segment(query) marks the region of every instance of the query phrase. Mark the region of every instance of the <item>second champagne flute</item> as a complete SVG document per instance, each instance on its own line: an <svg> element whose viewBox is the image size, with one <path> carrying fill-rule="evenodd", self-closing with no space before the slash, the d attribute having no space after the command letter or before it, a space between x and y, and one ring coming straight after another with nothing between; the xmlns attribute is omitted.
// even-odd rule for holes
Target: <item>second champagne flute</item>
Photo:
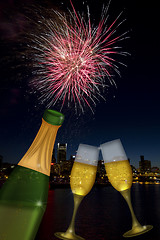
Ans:
<svg viewBox="0 0 160 240"><path fill-rule="evenodd" d="M81 237L77 235L76 236L74 224L75 226L75 219L76 215L79 205L84 197L85 196L89 193L93 186L95 181L96 176L98 159L99 153L99 149L96 147L84 144L80 144L76 155L75 161L72 168L70 180L70 184L74 199L74 210L71 222L66 232L59 232L55 233L55 236L61 239L68 240L66 239L79 240L83 240L85 239Z"/></svg>
<svg viewBox="0 0 160 240"><path fill-rule="evenodd" d="M144 233L147 232L153 228L153 226L149 225L143 226L139 223L134 213L131 202L130 190L132 185L132 169L126 155L122 145L120 139L118 139L113 141L102 144L100 147L101 148L105 166L109 181L116 190L120 192L126 201L129 207L131 213L132 219L132 229L122 235L125 237L131 237L139 235Z"/></svg>

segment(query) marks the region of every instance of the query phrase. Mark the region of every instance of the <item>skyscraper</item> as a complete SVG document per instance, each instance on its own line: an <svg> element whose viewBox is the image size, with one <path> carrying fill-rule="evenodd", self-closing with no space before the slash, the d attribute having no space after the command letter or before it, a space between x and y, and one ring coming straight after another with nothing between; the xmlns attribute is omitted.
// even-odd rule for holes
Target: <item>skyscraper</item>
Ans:
<svg viewBox="0 0 160 240"><path fill-rule="evenodd" d="M151 161L147 160L144 160L144 156L140 156L141 161L139 161L139 167L141 172L146 172L151 171Z"/></svg>
<svg viewBox="0 0 160 240"><path fill-rule="evenodd" d="M65 161L66 161L67 146L67 143L58 143L57 156L57 163L60 164L64 162Z"/></svg>

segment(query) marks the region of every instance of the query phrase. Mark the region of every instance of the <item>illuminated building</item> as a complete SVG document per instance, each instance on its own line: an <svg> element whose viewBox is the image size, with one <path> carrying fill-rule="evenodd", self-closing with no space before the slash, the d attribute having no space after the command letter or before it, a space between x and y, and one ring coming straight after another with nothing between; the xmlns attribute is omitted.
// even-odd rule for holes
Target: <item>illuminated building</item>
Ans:
<svg viewBox="0 0 160 240"><path fill-rule="evenodd" d="M51 168L50 173L52 174L50 174L51 176L54 172L54 170L56 162L55 153L55 149L53 149L51 161Z"/></svg>
<svg viewBox="0 0 160 240"><path fill-rule="evenodd" d="M57 163L60 164L64 162L65 161L66 161L67 146L67 143L63 144L65 143L58 143L57 156Z"/></svg>
<svg viewBox="0 0 160 240"><path fill-rule="evenodd" d="M151 170L151 161L147 160L144 160L144 156L140 156L141 160L140 162L139 160L139 166L140 172L143 172L141 173L146 172L150 172Z"/></svg>
<svg viewBox="0 0 160 240"><path fill-rule="evenodd" d="M60 174L60 164L55 163L51 163L51 176L50 174L51 178L51 179L55 176L59 176Z"/></svg>
<svg viewBox="0 0 160 240"><path fill-rule="evenodd" d="M99 160L98 163L97 170L96 179L96 183L101 184L107 184L108 183L108 179L105 168L104 161L105 160Z"/></svg>
<svg viewBox="0 0 160 240"><path fill-rule="evenodd" d="M99 160L98 163L97 170L97 174L102 175L106 175L105 165L104 164L104 160Z"/></svg>
<svg viewBox="0 0 160 240"><path fill-rule="evenodd" d="M51 162L52 163L56 163L55 153L55 149L53 149L52 157Z"/></svg>
<svg viewBox="0 0 160 240"><path fill-rule="evenodd" d="M61 172L63 176L68 176L68 178L71 173L72 168L75 158L75 156L73 155L71 155L69 160L63 161L63 163L61 167Z"/></svg>
<svg viewBox="0 0 160 240"><path fill-rule="evenodd" d="M63 164L61 168L61 171L62 175L67 176L69 176L71 174L71 170L73 165L73 161L69 160L65 160L67 161L63 162Z"/></svg>

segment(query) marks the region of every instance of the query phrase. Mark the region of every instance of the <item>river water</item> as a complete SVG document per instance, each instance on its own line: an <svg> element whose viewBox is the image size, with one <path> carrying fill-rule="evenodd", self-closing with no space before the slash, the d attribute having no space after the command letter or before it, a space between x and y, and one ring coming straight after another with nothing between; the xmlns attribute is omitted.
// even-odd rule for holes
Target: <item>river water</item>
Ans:
<svg viewBox="0 0 160 240"><path fill-rule="evenodd" d="M76 233L88 240L120 240L125 239L122 235L131 228L131 217L129 209L125 201L119 192L118 192L111 186L104 187L94 187L88 195L83 200L78 210L75 225ZM54 240L58 239L53 235L57 231L65 231L69 224L72 216L73 206L73 196L70 188L50 190L49 192L47 208L38 232L35 240ZM149 185L133 184L132 187L131 194L133 207L138 220L143 225L149 224L155 227L149 232L139 236L130 238L130 239L145 240L156 240L160 239L160 185Z"/></svg>

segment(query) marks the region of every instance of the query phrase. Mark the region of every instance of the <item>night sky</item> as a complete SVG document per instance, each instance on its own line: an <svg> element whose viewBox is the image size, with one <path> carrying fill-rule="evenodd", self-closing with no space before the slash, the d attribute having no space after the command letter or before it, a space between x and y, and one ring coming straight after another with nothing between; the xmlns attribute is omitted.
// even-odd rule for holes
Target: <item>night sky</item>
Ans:
<svg viewBox="0 0 160 240"><path fill-rule="evenodd" d="M158 53L160 49L158 1L130 0L112 0L109 11L109 18L112 22L123 9L124 18L127 19L124 31L129 30L128 36L131 38L124 42L124 48L132 55L127 57L123 60L128 67L120 67L121 77L115 75L115 81L118 88L110 87L106 96L106 101L100 101L94 109L94 114L87 108L83 114L76 115L74 108L65 106L62 111L65 115L65 122L58 132L56 142L68 143L68 148L67 157L69 158L71 154L75 154L79 144L84 143L97 146L108 141L120 138L127 155L134 166L138 168L138 162L140 159L140 155L144 155L146 160L151 160L153 166L160 166L160 98L159 89L160 85L159 80L159 58ZM15 47L21 51L19 45L19 37L21 33L27 25L23 16L23 8L26 4L37 1L25 1L3 0L0 4L0 52L1 56L0 99L0 153L3 157L3 162L18 163L30 146L41 124L41 119L46 106L39 103L38 99L36 94L30 94L28 84L30 75L25 67L17 67L16 64L20 65L20 61L12 61ZM86 2L90 7L90 14L99 19L99 13L101 12L102 4L107 4L108 1L92 0L85 1L79 0L74 0L73 3L77 11L86 11ZM46 1L41 1L42 5L49 7L58 7L63 10L70 6L69 0L59 1L50 0ZM56 105L52 108L59 111L59 106ZM19 3L23 3L23 7Z"/></svg>

